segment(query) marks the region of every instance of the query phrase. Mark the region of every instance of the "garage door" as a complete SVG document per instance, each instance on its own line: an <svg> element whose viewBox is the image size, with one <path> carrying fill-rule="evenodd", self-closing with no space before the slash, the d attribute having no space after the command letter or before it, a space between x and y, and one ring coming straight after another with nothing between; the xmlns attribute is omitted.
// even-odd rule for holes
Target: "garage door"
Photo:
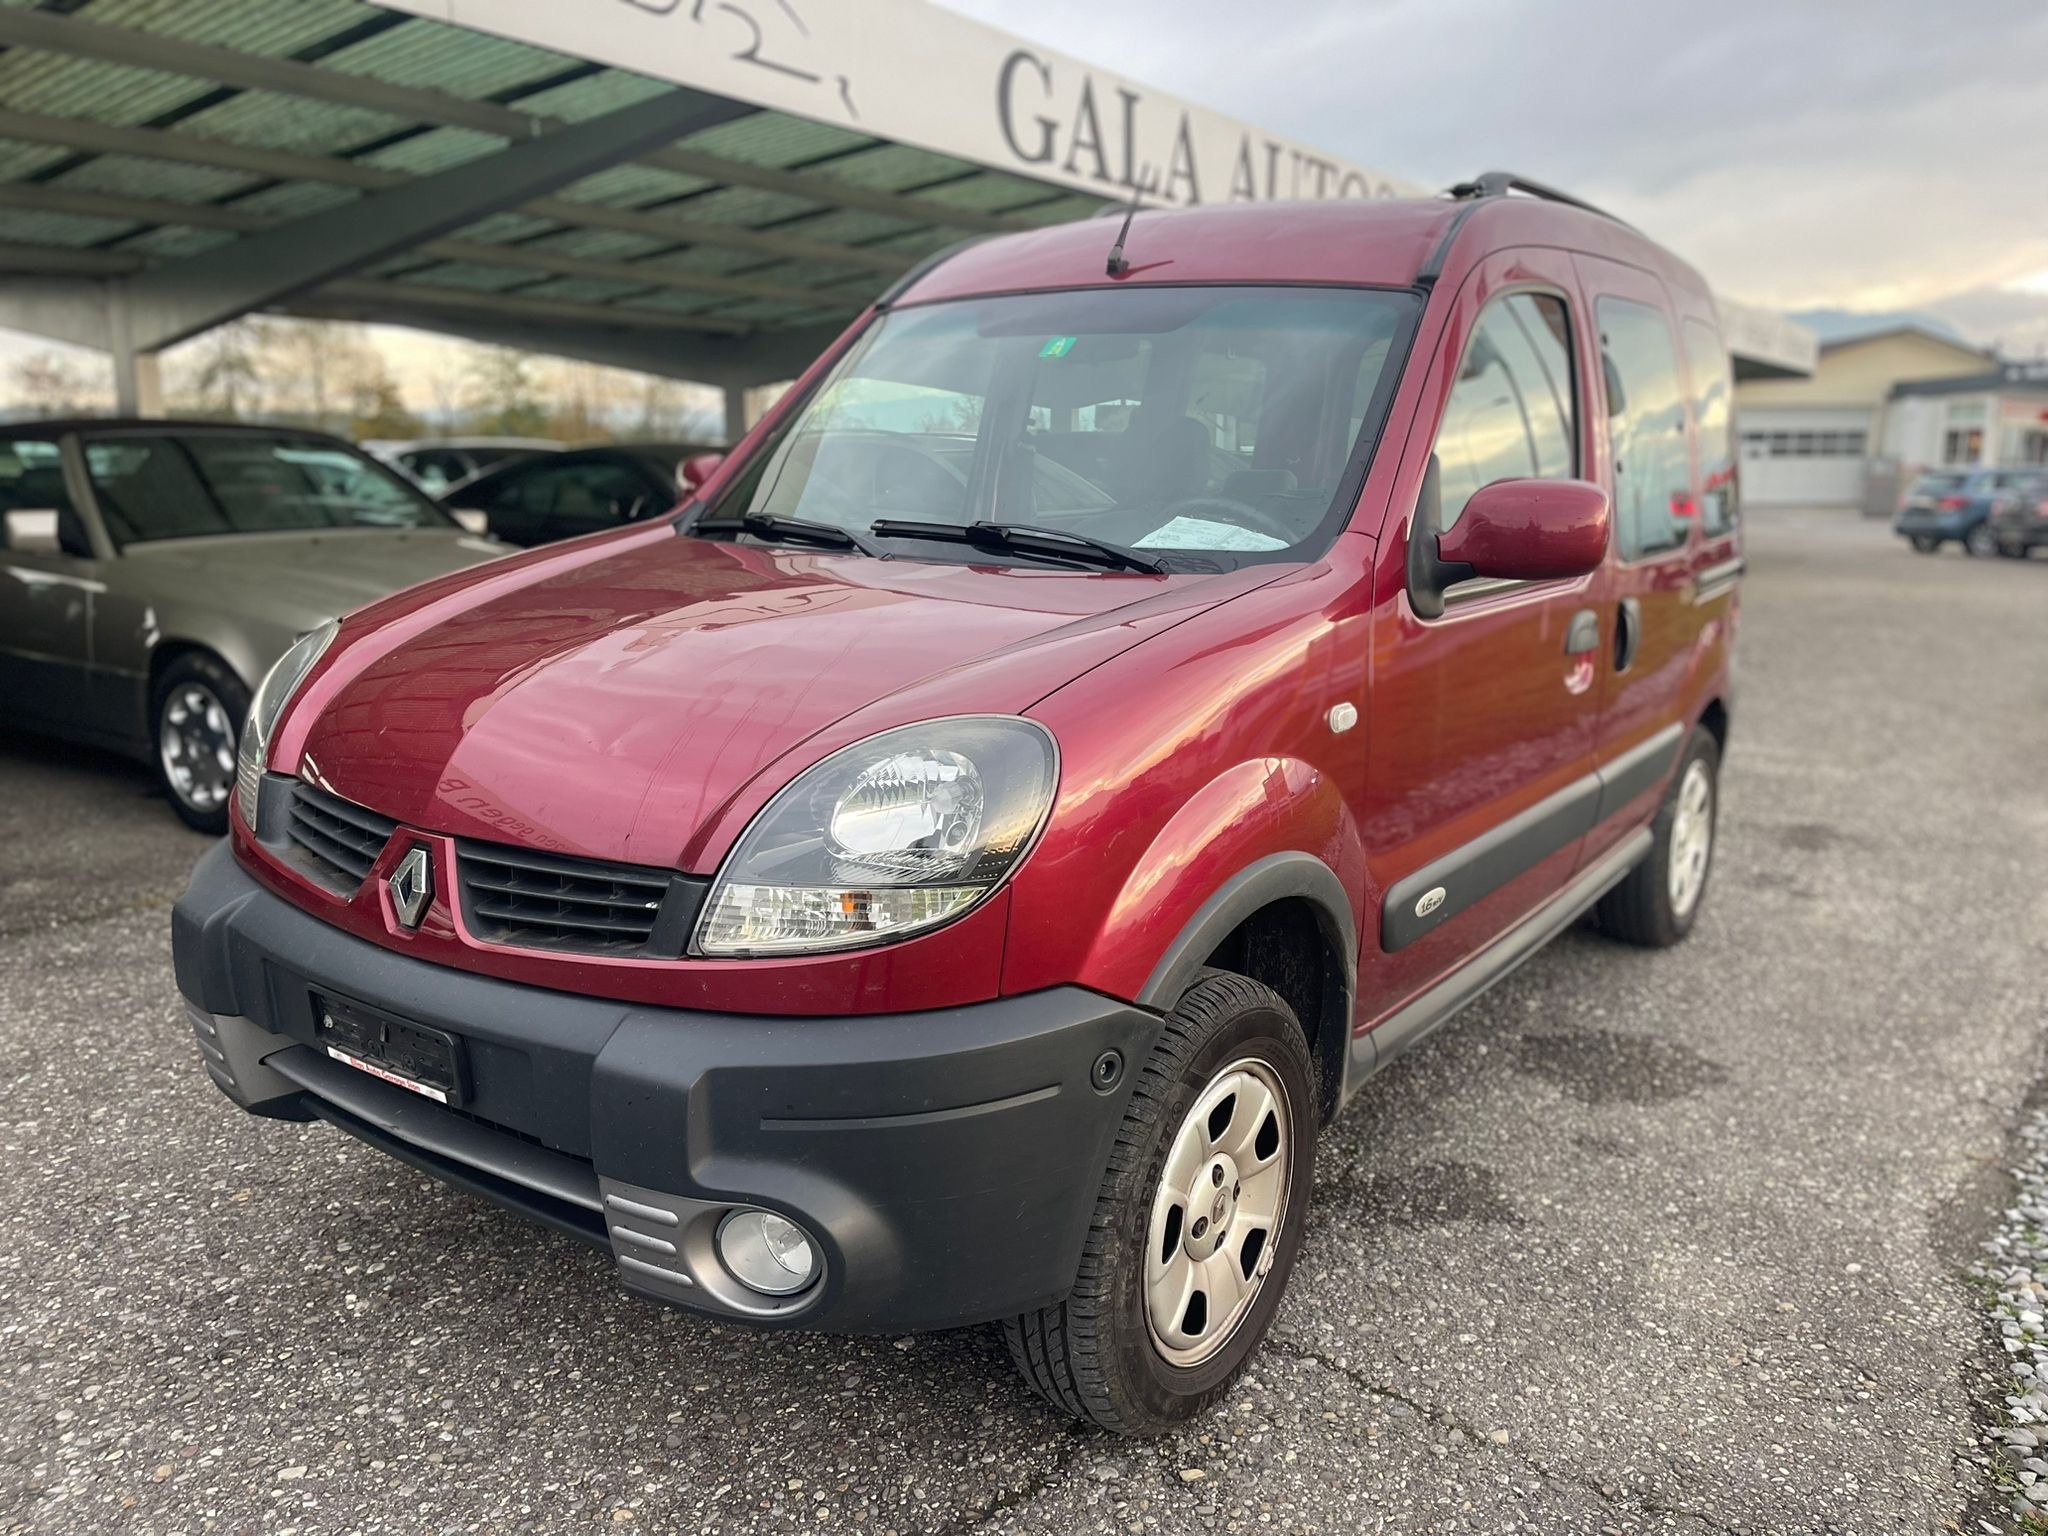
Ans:
<svg viewBox="0 0 2048 1536"><path fill-rule="evenodd" d="M1742 498L1744 506L1861 506L1864 492L1869 413L1865 411L1779 410L1745 412L1742 417Z"/></svg>

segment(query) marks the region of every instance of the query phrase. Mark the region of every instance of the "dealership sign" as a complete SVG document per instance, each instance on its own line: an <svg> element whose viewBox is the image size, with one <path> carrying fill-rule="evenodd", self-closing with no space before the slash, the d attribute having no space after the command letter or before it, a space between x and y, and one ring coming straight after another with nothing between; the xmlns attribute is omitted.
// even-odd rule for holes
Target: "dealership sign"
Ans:
<svg viewBox="0 0 2048 1536"><path fill-rule="evenodd" d="M393 7L757 105L1106 197L1142 188L1147 201L1168 204L1390 196L1418 193L1417 185L1358 166L981 24L923 0L382 0Z"/></svg>

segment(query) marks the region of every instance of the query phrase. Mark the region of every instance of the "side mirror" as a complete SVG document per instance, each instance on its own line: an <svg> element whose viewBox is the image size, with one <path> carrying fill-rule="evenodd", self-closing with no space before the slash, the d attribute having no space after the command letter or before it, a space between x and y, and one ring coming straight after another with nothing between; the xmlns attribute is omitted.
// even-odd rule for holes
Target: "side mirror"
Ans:
<svg viewBox="0 0 2048 1536"><path fill-rule="evenodd" d="M1474 493L1452 529L1438 538L1439 558L1448 565L1465 565L1475 577L1537 581L1578 577L1594 571L1603 561L1609 540L1611 509L1605 492L1593 483L1573 480L1523 479L1496 481Z"/></svg>
<svg viewBox="0 0 2048 1536"><path fill-rule="evenodd" d="M693 494L703 487L722 466L725 455L719 452L704 452L691 455L682 460L677 469L677 477L679 486L685 494Z"/></svg>
<svg viewBox="0 0 2048 1536"><path fill-rule="evenodd" d="M62 552L58 512L53 509L11 510L5 513L5 547L11 551L31 555L55 555Z"/></svg>
<svg viewBox="0 0 2048 1536"><path fill-rule="evenodd" d="M1472 494L1450 531L1439 534L1441 501L1436 461L1433 456L1410 528L1407 560L1410 604L1421 618L1436 618L1444 612L1444 593L1458 582L1478 577L1526 581L1566 579L1589 574L1603 562L1610 534L1611 508L1605 492L1591 483L1575 480L1515 479L1492 482Z"/></svg>

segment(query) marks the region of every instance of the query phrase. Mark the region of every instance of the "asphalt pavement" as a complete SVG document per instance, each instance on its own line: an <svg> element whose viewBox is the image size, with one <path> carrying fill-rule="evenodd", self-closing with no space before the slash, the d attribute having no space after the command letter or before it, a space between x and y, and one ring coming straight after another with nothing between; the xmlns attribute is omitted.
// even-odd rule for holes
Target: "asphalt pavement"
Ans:
<svg viewBox="0 0 2048 1536"><path fill-rule="evenodd" d="M203 841L179 827L138 767L0 733L0 1532L678 1531L1973 1532L1986 1492L1976 1461L1984 1329L1961 1273L2005 1197L2009 1137L2041 1066L2048 893L2048 564L1922 557L1855 517L1755 513L1720 846L1700 926L1684 947L1648 955L1574 931L1373 1085L1320 1143L1311 1231L1273 1338L1218 1414L1175 1438L1135 1444L1075 1428L1031 1398L990 1331L864 1340L745 1333L624 1296L602 1256L436 1184L327 1128L256 1120L232 1110L199 1068L171 981L167 911Z"/></svg>

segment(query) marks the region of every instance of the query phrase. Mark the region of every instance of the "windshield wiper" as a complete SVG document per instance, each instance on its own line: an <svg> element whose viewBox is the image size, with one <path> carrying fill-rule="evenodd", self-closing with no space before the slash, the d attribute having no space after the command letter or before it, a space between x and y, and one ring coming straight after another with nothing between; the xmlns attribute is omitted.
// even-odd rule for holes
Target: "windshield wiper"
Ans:
<svg viewBox="0 0 2048 1536"><path fill-rule="evenodd" d="M882 553L866 539L846 528L825 522L760 513L747 513L735 516L703 517L685 526L683 531L695 535L730 533L745 533L769 542L807 542L831 548L852 550L880 558Z"/></svg>
<svg viewBox="0 0 2048 1536"><path fill-rule="evenodd" d="M915 520L884 519L871 524L870 531L875 537L917 539L960 543L979 548L1033 554L1150 574L1166 574L1167 566L1140 551L1074 531L986 521L961 524Z"/></svg>

